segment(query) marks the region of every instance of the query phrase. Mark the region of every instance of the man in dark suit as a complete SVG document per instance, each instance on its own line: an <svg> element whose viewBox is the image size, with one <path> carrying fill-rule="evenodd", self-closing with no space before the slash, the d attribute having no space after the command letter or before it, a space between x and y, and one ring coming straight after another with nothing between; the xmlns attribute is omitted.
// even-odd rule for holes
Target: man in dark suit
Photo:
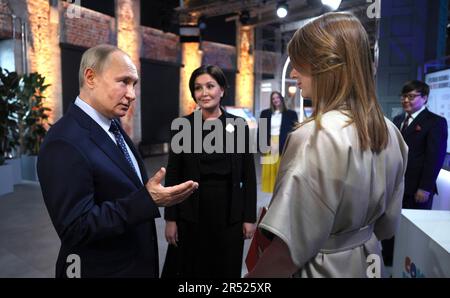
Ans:
<svg viewBox="0 0 450 298"><path fill-rule="evenodd" d="M409 148L407 169L405 176L405 189L403 201L403 208L410 209L431 209L433 196L437 192L436 181L438 175L442 167L446 154L447 136L448 132L447 123L444 118L429 111L425 106L427 102L429 93L429 87L426 83L419 81L410 81L403 86L401 100L402 106L405 112L397 116L393 120L394 124L399 128Z"/></svg>
<svg viewBox="0 0 450 298"><path fill-rule="evenodd" d="M61 246L56 266L56 277L159 277L157 239L154 219L160 216L158 206L169 206L181 202L199 186L196 182L190 181L171 187L163 187L160 183L166 173L163 167L150 179L147 178L144 164L132 142L121 127L118 119L126 114L135 96L134 87L138 80L137 69L128 55L114 46L100 45L86 51L83 55L79 72L80 94L64 116L50 129L41 148L38 159L38 174L45 203L55 228L61 240Z"/></svg>
<svg viewBox="0 0 450 298"><path fill-rule="evenodd" d="M446 119L431 112L425 106L427 102L430 89L426 83L415 80L406 83L402 88L401 101L404 112L393 119L394 123L401 132L409 148L407 169L405 175L405 187L402 207L406 209L425 209L430 210L432 206L433 195L437 193L436 182L437 177L442 167L445 158L448 132ZM383 255L387 264L392 263L393 240L387 240L383 242Z"/></svg>

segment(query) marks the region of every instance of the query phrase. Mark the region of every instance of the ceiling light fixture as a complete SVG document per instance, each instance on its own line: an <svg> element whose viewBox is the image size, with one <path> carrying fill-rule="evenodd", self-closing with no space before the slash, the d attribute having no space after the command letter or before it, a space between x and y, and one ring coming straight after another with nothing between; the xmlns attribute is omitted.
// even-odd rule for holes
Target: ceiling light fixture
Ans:
<svg viewBox="0 0 450 298"><path fill-rule="evenodd" d="M287 1L279 1L277 5L277 9L276 11L277 15L279 18L283 18L287 16L288 12L288 6L286 2Z"/></svg>
<svg viewBox="0 0 450 298"><path fill-rule="evenodd" d="M343 0L321 0L322 4L329 7L332 11L337 10L339 7L342 1Z"/></svg>

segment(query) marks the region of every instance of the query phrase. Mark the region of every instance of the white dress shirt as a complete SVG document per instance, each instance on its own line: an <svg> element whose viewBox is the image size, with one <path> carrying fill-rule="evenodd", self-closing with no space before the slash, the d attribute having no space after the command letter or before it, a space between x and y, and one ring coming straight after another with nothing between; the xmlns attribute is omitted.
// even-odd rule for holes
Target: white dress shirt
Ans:
<svg viewBox="0 0 450 298"><path fill-rule="evenodd" d="M113 133L109 131L111 124L111 120L104 116L83 100L78 96L75 101L75 104L93 119L107 134L117 146L117 142ZM126 148L131 159L136 172L142 184L143 183L142 176L136 159L133 153L125 141Z"/></svg>
<svg viewBox="0 0 450 298"><path fill-rule="evenodd" d="M275 110L272 115L271 120L271 136L273 136L280 135L280 131L282 119L282 114L280 111L276 110Z"/></svg>
<svg viewBox="0 0 450 298"><path fill-rule="evenodd" d="M412 116L409 118L407 126L409 126L420 113L425 110L426 107L424 106L422 106L422 108L414 113L410 115ZM408 118L408 114L406 113L405 113L405 118L404 118L405 120L407 116ZM400 128L403 129L403 127Z"/></svg>

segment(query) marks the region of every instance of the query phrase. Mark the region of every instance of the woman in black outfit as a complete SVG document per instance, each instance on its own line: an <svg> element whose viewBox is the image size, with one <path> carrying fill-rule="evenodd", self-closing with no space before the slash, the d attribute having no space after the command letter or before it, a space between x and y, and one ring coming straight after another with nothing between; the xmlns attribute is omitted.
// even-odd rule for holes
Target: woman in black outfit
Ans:
<svg viewBox="0 0 450 298"><path fill-rule="evenodd" d="M256 227L256 181L253 154L249 153L249 131L244 119L231 115L219 106L227 86L226 80L222 71L216 66L206 65L197 69L192 73L189 84L191 95L201 109L185 117L190 122L191 152L174 153L173 148L170 149L166 178L166 186L175 185L188 178L199 182L199 189L181 204L165 208L165 216L166 224L165 235L169 244L163 270L162 277L174 277L187 278L191 277L212 278L240 278L241 274L244 240L252 237ZM203 146L200 154L194 152L194 120L195 116L202 126L209 121L220 121L223 137L223 152L206 153ZM239 143L238 125L228 123L237 120L245 122L245 153L237 153L236 149ZM227 139L234 138L234 153L226 153ZM196 131L197 135L203 135L202 142L211 131L201 127L201 131ZM172 131L173 136L180 131Z"/></svg>

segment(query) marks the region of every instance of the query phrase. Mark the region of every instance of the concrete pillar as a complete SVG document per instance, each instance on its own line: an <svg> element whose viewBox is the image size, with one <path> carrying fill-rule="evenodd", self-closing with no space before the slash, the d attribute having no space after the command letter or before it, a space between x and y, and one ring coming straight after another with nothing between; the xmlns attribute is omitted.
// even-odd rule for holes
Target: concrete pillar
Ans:
<svg viewBox="0 0 450 298"><path fill-rule="evenodd" d="M141 45L140 22L140 0L116 0L117 46L128 54L137 68L139 75L141 70L140 59ZM141 108L140 81L136 86L136 98L129 110L126 116L121 119L124 129L136 145L141 141Z"/></svg>
<svg viewBox="0 0 450 298"><path fill-rule="evenodd" d="M202 57L202 53L200 50L200 42L181 42L181 60L182 66L180 70L180 114L181 116L189 114L196 108L196 104L191 95L189 87L189 80L192 73L195 69L201 66Z"/></svg>
<svg viewBox="0 0 450 298"><path fill-rule="evenodd" d="M59 41L59 21L58 2L54 2L51 6L48 0L18 0L16 1L9 1L13 12L28 23L28 37L27 48L28 66L29 72L37 72L45 77L45 83L50 84L45 93L45 105L51 109L49 123L55 123L62 115L61 63Z"/></svg>
<svg viewBox="0 0 450 298"><path fill-rule="evenodd" d="M237 65L238 73L236 77L236 100L235 102L236 106L245 107L253 112L254 108L254 55L255 49L254 32L254 28L250 26L237 25L237 40L236 44L237 58Z"/></svg>

